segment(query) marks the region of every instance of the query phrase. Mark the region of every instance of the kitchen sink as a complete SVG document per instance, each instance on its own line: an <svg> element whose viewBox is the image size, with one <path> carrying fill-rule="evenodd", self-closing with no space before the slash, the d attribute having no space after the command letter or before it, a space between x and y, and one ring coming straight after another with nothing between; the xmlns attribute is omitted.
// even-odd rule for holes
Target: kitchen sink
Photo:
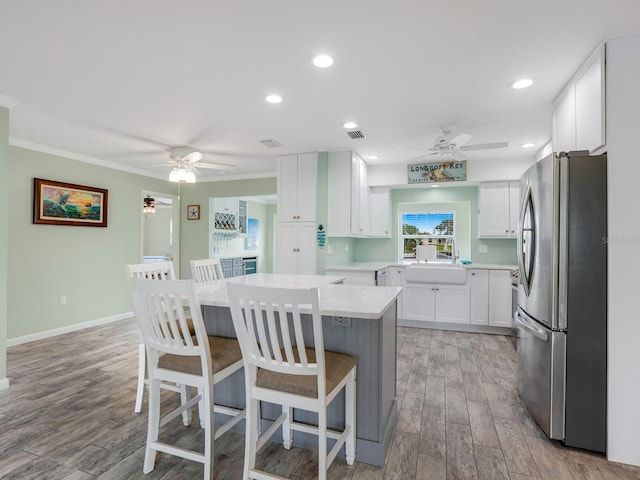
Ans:
<svg viewBox="0 0 640 480"><path fill-rule="evenodd" d="M467 270L463 267L457 265L441 263L442 264L420 264L416 263L408 266L405 270L405 281L411 283L455 284L460 285L466 284L467 280Z"/></svg>

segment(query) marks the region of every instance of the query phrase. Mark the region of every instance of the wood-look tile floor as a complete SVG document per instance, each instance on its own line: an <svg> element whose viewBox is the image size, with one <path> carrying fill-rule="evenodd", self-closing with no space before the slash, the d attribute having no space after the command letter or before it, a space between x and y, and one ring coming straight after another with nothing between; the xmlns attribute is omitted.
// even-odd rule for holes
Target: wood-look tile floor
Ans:
<svg viewBox="0 0 640 480"><path fill-rule="evenodd" d="M548 440L527 414L516 392L516 354L511 337L407 328L398 329L398 399L400 410L392 446L384 469L361 463L351 467L338 457L328 473L331 479L361 480L392 479L431 480L450 479L640 480L640 468L607 462L603 456L564 447ZM189 479L202 477L202 465L167 455L158 455L156 469L149 475L142 474L146 428L146 405L142 414L133 414L137 365L137 330L133 321L127 320L9 348L8 365L11 388L0 392L0 478L73 480L96 479ZM298 480L317 476L316 452L295 448L288 452L276 444L268 444L260 453L259 464L271 472ZM215 473L218 479L230 480L242 478L243 434L229 432L216 441ZM163 428L163 434L186 447L202 445L203 436L195 418L193 427L184 427L178 418ZM176 403L175 393L166 392L164 401L167 405Z"/></svg>

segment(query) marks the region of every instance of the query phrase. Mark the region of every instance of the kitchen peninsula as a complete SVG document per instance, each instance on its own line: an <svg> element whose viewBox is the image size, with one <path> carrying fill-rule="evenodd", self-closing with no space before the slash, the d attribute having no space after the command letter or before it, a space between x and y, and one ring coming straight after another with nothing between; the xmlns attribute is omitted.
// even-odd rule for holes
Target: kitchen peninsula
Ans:
<svg viewBox="0 0 640 480"><path fill-rule="evenodd" d="M270 287L301 288L319 287L320 307L322 315L325 349L352 355L357 359L357 372L356 457L358 462L383 466L390 445L398 411L396 396L396 300L402 288L394 287L379 287L341 284L343 277L337 276L258 273L254 275L236 277L204 284L199 287L199 295L206 327L209 334L235 337L226 290L227 283L239 283ZM216 401L230 406L243 406L245 402L243 372L238 372L217 387ZM328 412L329 427L341 427L344 421L344 405L342 392L330 406ZM296 431L294 445L316 449L317 437ZM277 418L281 411L279 406L262 403L263 423ZM297 421L314 423L314 415L308 412L295 410L294 416ZM304 333L307 344L311 344L311 329L307 328Z"/></svg>

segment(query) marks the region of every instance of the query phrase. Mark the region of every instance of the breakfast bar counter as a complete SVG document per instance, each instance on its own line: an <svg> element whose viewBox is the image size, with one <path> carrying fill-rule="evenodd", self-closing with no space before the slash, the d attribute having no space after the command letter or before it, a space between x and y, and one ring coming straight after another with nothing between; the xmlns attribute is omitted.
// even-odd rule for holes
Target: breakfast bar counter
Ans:
<svg viewBox="0 0 640 480"><path fill-rule="evenodd" d="M240 283L271 287L304 288L319 287L320 307L322 315L325 349L352 355L357 361L356 461L382 466L391 443L392 435L398 412L396 393L396 299L402 289L395 287L381 287L354 285L341 285L341 276L276 274L260 273L216 281L199 286L199 296L208 333L222 336L235 337L226 290L227 283ZM216 387L216 403L242 407L245 400L243 374L241 370ZM329 427L342 428L344 423L344 404L342 391L327 410ZM279 406L262 403L263 429L282 412ZM294 445L317 449L317 437L295 431ZM294 414L296 421L314 423L316 415L309 412L296 410ZM310 327L304 331L306 344L312 344Z"/></svg>

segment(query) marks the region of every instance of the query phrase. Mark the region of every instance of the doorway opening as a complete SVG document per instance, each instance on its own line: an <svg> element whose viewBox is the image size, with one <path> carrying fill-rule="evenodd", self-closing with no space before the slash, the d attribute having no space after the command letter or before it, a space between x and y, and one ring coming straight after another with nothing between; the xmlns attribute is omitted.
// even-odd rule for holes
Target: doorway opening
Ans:
<svg viewBox="0 0 640 480"><path fill-rule="evenodd" d="M141 259L142 263L157 261L172 261L177 272L180 267L180 200L179 196L143 190L141 194L141 206L145 201L146 197L152 197L153 212L143 212L141 207ZM146 203L150 202L147 198Z"/></svg>

